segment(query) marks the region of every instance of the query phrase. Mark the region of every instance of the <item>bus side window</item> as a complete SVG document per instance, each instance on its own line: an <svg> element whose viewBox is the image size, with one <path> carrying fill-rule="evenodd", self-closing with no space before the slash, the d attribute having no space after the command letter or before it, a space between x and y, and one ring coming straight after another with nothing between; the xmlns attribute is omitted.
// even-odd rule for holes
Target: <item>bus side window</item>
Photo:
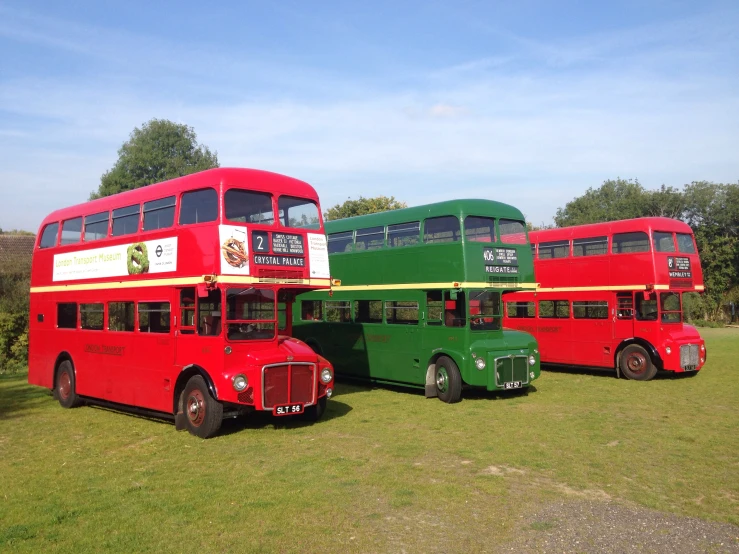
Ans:
<svg viewBox="0 0 739 554"><path fill-rule="evenodd" d="M632 319L634 314L633 303L633 297L631 292L624 293L617 293L617 317L620 319Z"/></svg>
<svg viewBox="0 0 739 554"><path fill-rule="evenodd" d="M426 321L427 325L442 325L442 291L438 290L433 290L431 291L427 291L426 302Z"/></svg>
<svg viewBox="0 0 739 554"><path fill-rule="evenodd" d="M180 320L179 325L181 334L195 334L195 288L187 288L180 291Z"/></svg>
<svg viewBox="0 0 739 554"><path fill-rule="evenodd" d="M322 302L318 300L302 300L301 303L301 320L322 320Z"/></svg>
<svg viewBox="0 0 739 554"><path fill-rule="evenodd" d="M655 294L646 292L642 294L637 292L636 296L636 320L656 321L658 314L657 300Z"/></svg>
<svg viewBox="0 0 739 554"><path fill-rule="evenodd" d="M445 325L449 327L463 327L466 325L465 304L465 295L462 293L458 293L456 299L452 299L449 291L444 292L444 302L445 312L444 317Z"/></svg>

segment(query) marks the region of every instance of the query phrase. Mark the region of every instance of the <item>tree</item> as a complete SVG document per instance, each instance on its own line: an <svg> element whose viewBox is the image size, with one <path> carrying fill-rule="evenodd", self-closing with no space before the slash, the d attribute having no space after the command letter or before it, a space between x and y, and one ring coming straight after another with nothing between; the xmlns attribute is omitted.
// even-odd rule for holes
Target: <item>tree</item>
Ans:
<svg viewBox="0 0 739 554"><path fill-rule="evenodd" d="M404 202L396 201L394 197L379 196L372 198L365 198L361 196L356 200L349 199L342 204L337 204L324 213L324 219L328 221L346 218L355 216L406 208L407 204Z"/></svg>
<svg viewBox="0 0 739 554"><path fill-rule="evenodd" d="M685 195L677 189L663 185L659 190L651 191L645 190L638 180L625 180L619 178L615 180L607 180L597 189L589 188L583 196L577 198L558 209L554 220L558 227L649 216L680 218L685 210Z"/></svg>
<svg viewBox="0 0 739 554"><path fill-rule="evenodd" d="M211 152L206 146L197 144L194 128L166 120L154 119L133 130L128 141L124 143L118 151L119 158L114 167L102 175L99 189L90 194L90 200L125 191L219 166L216 152Z"/></svg>

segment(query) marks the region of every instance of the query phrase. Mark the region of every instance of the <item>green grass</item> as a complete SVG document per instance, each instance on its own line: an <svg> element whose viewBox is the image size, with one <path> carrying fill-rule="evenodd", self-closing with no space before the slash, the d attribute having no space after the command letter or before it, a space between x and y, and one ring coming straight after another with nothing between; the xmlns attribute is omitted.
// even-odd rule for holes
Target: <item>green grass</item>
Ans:
<svg viewBox="0 0 739 554"><path fill-rule="evenodd" d="M171 424L92 407L63 411L45 390L26 385L25 375L0 375L0 551L35 552L133 551L138 552L289 552L478 551L522 532L546 531L553 524L530 517L541 503L562 498L623 499L662 511L739 525L739 329L704 329L710 357L705 368L692 378L660 378L647 383L618 380L610 374L544 372L533 391L519 396L477 394L454 406L408 391L340 385L324 420L313 426L264 416L225 422L222 435L206 441L175 431Z"/></svg>

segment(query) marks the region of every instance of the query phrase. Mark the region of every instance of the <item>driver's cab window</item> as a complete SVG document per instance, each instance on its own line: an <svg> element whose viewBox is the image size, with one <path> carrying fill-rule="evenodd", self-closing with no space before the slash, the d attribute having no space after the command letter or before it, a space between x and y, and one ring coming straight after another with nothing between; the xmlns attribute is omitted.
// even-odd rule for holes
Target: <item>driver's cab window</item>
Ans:
<svg viewBox="0 0 739 554"><path fill-rule="evenodd" d="M444 324L448 327L466 327L466 306L465 295L463 292L459 292L455 295L450 291L444 291ZM456 295L456 299L452 297Z"/></svg>
<svg viewBox="0 0 739 554"><path fill-rule="evenodd" d="M644 321L656 321L658 317L658 307L656 295L655 293L636 293L636 319Z"/></svg>
<svg viewBox="0 0 739 554"><path fill-rule="evenodd" d="M198 297L198 334L205 336L215 336L220 335L222 326L221 297L220 290L209 290L207 297Z"/></svg>

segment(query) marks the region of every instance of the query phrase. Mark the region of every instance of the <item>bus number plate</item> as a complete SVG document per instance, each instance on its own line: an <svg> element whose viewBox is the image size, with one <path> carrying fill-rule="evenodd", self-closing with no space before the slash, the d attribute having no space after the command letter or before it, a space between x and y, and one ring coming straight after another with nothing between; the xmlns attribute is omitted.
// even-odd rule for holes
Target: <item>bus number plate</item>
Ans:
<svg viewBox="0 0 739 554"><path fill-rule="evenodd" d="M504 389L508 390L509 389L515 389L522 388L522 381L514 381L512 382L506 382L504 385Z"/></svg>
<svg viewBox="0 0 739 554"><path fill-rule="evenodd" d="M694 371L696 370L696 366L694 365L687 365L684 367L684 371Z"/></svg>
<svg viewBox="0 0 739 554"><path fill-rule="evenodd" d="M273 415L278 416L295 415L300 414L304 412L304 408L303 404L289 404L291 405L278 406L274 407L273 411Z"/></svg>

